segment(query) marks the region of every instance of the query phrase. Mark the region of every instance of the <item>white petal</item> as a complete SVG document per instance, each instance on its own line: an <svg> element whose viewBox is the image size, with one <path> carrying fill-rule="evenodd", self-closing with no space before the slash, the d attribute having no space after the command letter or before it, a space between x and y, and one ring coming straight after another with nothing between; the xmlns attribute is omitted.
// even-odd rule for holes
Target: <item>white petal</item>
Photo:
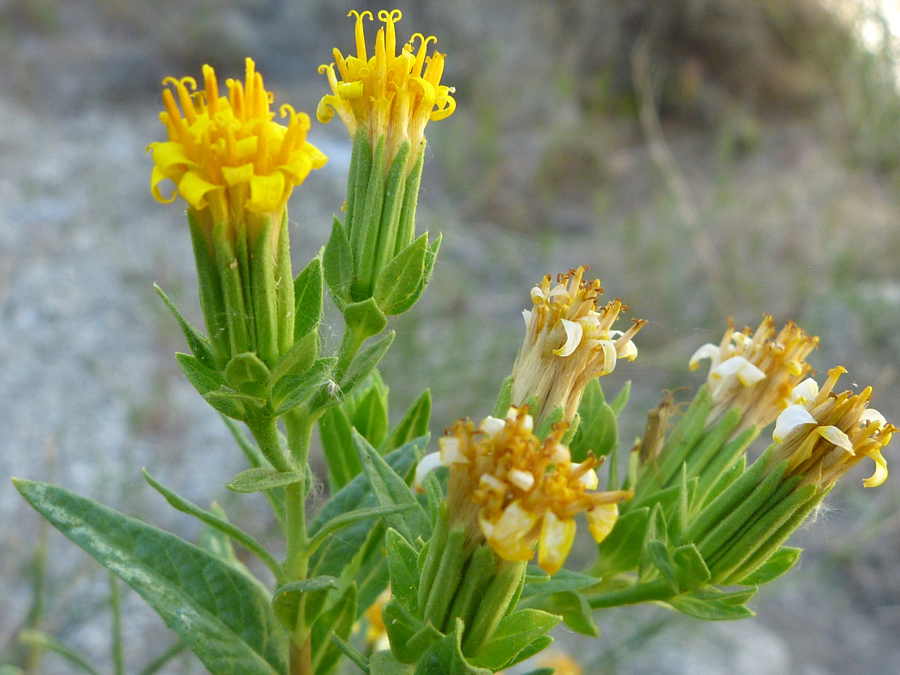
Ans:
<svg viewBox="0 0 900 675"><path fill-rule="evenodd" d="M518 488L526 492L530 490L534 486L535 480L533 474L530 472L517 469L514 469L508 472L509 481Z"/></svg>
<svg viewBox="0 0 900 675"><path fill-rule="evenodd" d="M540 302L546 298L540 286L534 286L531 291L531 297L532 301L536 303Z"/></svg>
<svg viewBox="0 0 900 675"><path fill-rule="evenodd" d="M817 382L812 378L807 378L794 387L791 392L789 399L791 403L802 404L813 400L818 396L819 388Z"/></svg>
<svg viewBox="0 0 900 675"><path fill-rule="evenodd" d="M862 414L859 421L862 423L878 422L882 426L886 426L886 419L880 412L874 409L866 409Z"/></svg>
<svg viewBox="0 0 900 675"><path fill-rule="evenodd" d="M530 324L532 313L530 310L523 310L522 313L524 319L526 324L526 327L530 325Z"/></svg>
<svg viewBox="0 0 900 675"><path fill-rule="evenodd" d="M712 359L712 365L715 366L720 355L720 349L718 345L708 343L701 346L691 357L689 363L690 370L694 370L699 366L699 362L703 359L708 358Z"/></svg>
<svg viewBox="0 0 900 675"><path fill-rule="evenodd" d="M599 375L606 375L612 372L615 368L617 360L617 354L614 343L608 340L604 340L599 343L603 352L603 367Z"/></svg>
<svg viewBox="0 0 900 675"><path fill-rule="evenodd" d="M491 437L496 436L505 426L505 420L490 416L488 416L483 420L479 426L479 430Z"/></svg>
<svg viewBox="0 0 900 675"><path fill-rule="evenodd" d="M638 354L637 348L633 341L629 340L617 353L618 358L630 361L635 360Z"/></svg>
<svg viewBox="0 0 900 675"><path fill-rule="evenodd" d="M463 464L468 463L468 459L461 449L459 438L452 436L439 438L440 454L442 464L449 466L453 464Z"/></svg>
<svg viewBox="0 0 900 675"><path fill-rule="evenodd" d="M559 282L554 288L549 291L549 297L551 300L555 297L559 296L563 296L567 299L571 299L566 285Z"/></svg>
<svg viewBox="0 0 900 675"><path fill-rule="evenodd" d="M439 452L435 452L424 456L417 466L415 471L414 484L415 489L421 493L425 492L423 486L425 477L428 472L440 466L444 465L441 460L441 456Z"/></svg>
<svg viewBox="0 0 900 675"><path fill-rule="evenodd" d="M552 351L556 356L567 357L573 353L580 343L583 336L583 328L581 324L577 322L570 321L566 319L560 319L566 333L566 341L562 347Z"/></svg>
<svg viewBox="0 0 900 675"><path fill-rule="evenodd" d="M716 380L730 378L737 376L746 367L751 365L746 358L739 356L734 356L721 363L713 368L710 373L710 379Z"/></svg>
<svg viewBox="0 0 900 675"><path fill-rule="evenodd" d="M787 408L778 416L773 434L773 440L778 443L783 442L785 437L792 431L801 426L808 424L817 424L815 419L806 408L800 405L792 405Z"/></svg>
<svg viewBox="0 0 900 675"><path fill-rule="evenodd" d="M744 386L752 386L766 377L765 373L756 366L748 362L745 366L738 371L738 377Z"/></svg>
<svg viewBox="0 0 900 675"><path fill-rule="evenodd" d="M596 490L599 484L599 478L595 470L591 469L579 478L579 482L583 483L588 490ZM572 468L573 471L581 465L573 463Z"/></svg>
<svg viewBox="0 0 900 675"><path fill-rule="evenodd" d="M515 407L510 407L507 412L505 419L513 421L518 419L519 413L518 409ZM524 429L530 432L533 428L533 419L531 415L526 414L524 418Z"/></svg>
<svg viewBox="0 0 900 675"><path fill-rule="evenodd" d="M826 440L835 445L841 448L850 454L855 456L855 451L851 442L847 435L841 430L834 426L820 426L815 431Z"/></svg>
<svg viewBox="0 0 900 675"><path fill-rule="evenodd" d="M503 482L491 474L482 474L479 480L479 486L501 494L506 493L507 485Z"/></svg>

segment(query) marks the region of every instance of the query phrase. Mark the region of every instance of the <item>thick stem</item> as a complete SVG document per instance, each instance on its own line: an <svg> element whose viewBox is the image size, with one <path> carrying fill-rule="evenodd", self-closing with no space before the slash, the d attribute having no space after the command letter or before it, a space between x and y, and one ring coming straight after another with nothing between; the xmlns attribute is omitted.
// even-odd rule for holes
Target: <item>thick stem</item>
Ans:
<svg viewBox="0 0 900 675"><path fill-rule="evenodd" d="M312 432L318 415L310 413L304 405L285 414L284 421L287 434L287 441L292 461L301 476L301 480L285 487L286 503L287 555L285 567L289 577L293 580L300 580L306 577L308 559L306 553L308 541L305 518L305 499L307 492L307 464Z"/></svg>
<svg viewBox="0 0 900 675"><path fill-rule="evenodd" d="M312 675L311 648L311 641L308 635L301 646L292 641L290 647L290 675Z"/></svg>

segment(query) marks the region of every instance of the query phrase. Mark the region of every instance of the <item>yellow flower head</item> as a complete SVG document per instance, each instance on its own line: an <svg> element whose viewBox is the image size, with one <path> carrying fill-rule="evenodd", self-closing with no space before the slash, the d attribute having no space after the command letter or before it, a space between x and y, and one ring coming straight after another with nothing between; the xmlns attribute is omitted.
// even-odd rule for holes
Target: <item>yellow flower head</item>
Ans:
<svg viewBox="0 0 900 675"><path fill-rule="evenodd" d="M689 361L691 370L697 369L701 360L708 358L711 364L706 383L713 401L713 407L707 420L707 426L713 426L730 408L739 407L743 413L735 434L752 425L767 426L790 404L791 391L811 369L804 359L818 346L818 338L808 335L793 322L789 322L777 333L771 316L767 314L755 332L748 328L736 332L731 321L719 345L705 344L696 351Z"/></svg>
<svg viewBox="0 0 900 675"><path fill-rule="evenodd" d="M524 403L533 395L537 398L536 416L540 421L559 405L565 406L565 419L571 420L577 410L585 387L593 378L611 373L619 359L634 360L638 354L632 338L647 322L636 319L626 332L611 329L620 313L628 309L617 299L598 309L598 298L602 291L599 278L585 283L582 275L590 268L583 266L558 276L554 285L549 274L530 292L534 308L523 312L526 323L526 336L513 368L511 401L515 406Z"/></svg>
<svg viewBox="0 0 900 675"><path fill-rule="evenodd" d="M227 96L220 96L216 73L208 64L203 67L204 89L198 92L194 78L166 78L162 83L171 87L163 90L162 96L165 109L159 116L168 133L168 141L149 145L154 163L151 186L154 197L161 202L173 202L175 194L167 199L160 193L159 184L169 178L193 211L200 212L208 209L213 222L226 222L242 219L246 213L279 215L284 208L294 186L303 182L311 170L321 168L328 159L305 139L311 122L306 114L296 112L288 103L281 106L280 115L289 119L287 127L273 121L274 114L269 110L274 98L264 87L262 76L256 72L253 60L247 57L245 82L226 80Z"/></svg>
<svg viewBox="0 0 900 675"><path fill-rule="evenodd" d="M843 474L866 456L876 463L875 473L863 482L866 487L877 487L887 479L888 474L886 462L881 452L897 429L877 411L867 407L872 391L870 386L858 394L846 391L838 395L832 392L839 377L847 371L841 366L829 371L829 376L821 390L813 379L809 379L796 386L790 396L791 404L778 417L772 437L776 445L772 460L776 464L789 458L788 474L804 477L804 483L827 489Z"/></svg>
<svg viewBox="0 0 900 675"><path fill-rule="evenodd" d="M344 57L336 47L333 52L335 63L320 66L320 73L326 73L333 93L322 98L317 109L317 118L325 124L337 113L353 138L359 129L367 129L370 146L375 147L377 140L387 133L388 164L392 160L402 142L409 139L411 146L409 166L414 165L424 142L424 129L428 122L444 119L454 112L456 104L452 94L455 89L440 84L444 66L444 55L435 50L430 57L426 56L428 44L437 38L416 33L398 52L395 25L402 17L400 10L381 10L377 16L385 25L378 30L372 56L367 49L363 20L374 18L371 12L351 11L349 15L356 15L356 41L357 55ZM417 52L413 44L418 37L419 44Z"/></svg>
<svg viewBox="0 0 900 675"><path fill-rule="evenodd" d="M426 456L417 468L416 485L420 486L425 473L439 465L450 466L448 520L467 527L470 542L477 545L485 541L506 561L528 561L534 556L534 543L539 543L538 564L551 575L561 568L573 544L576 527L574 517L581 512L586 512L590 531L597 542L602 541L610 533L618 514L618 503L631 498L632 491L597 492L598 478L595 469L601 462L592 456L580 464L572 462L568 448L559 441L569 425L558 424L543 443L533 432L533 418L523 409L510 408L505 420L488 416L477 429L471 421L459 420L440 441L440 452Z"/></svg>

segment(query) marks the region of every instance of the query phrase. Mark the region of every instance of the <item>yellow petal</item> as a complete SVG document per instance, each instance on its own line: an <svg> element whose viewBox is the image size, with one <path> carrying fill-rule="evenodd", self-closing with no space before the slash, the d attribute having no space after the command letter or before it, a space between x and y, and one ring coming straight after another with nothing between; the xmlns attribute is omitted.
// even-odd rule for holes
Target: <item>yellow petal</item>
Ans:
<svg viewBox="0 0 900 675"><path fill-rule="evenodd" d="M829 442L841 448L851 455L855 455L856 453L850 440L846 434L838 428L834 426L820 426L815 430L819 435Z"/></svg>
<svg viewBox="0 0 900 675"><path fill-rule="evenodd" d="M549 574L555 574L562 566L573 544L576 530L576 525L574 519L560 520L551 510L544 514L542 521L539 543L538 556L538 564Z"/></svg>
<svg viewBox="0 0 900 675"><path fill-rule="evenodd" d="M581 342L583 335L583 328L580 323L562 319L561 322L565 331L566 337L565 343L558 349L553 350L553 354L563 357L566 357L572 354Z"/></svg>
<svg viewBox="0 0 900 675"><path fill-rule="evenodd" d="M211 183L200 177L198 173L194 171L188 171L184 175L179 184L179 191L183 198L195 209L201 209L207 206L208 199L208 195L217 192L224 192L224 187Z"/></svg>
<svg viewBox="0 0 900 675"><path fill-rule="evenodd" d="M597 543L602 542L609 534L612 530L618 518L619 512L617 503L598 505L586 512L590 532Z"/></svg>
<svg viewBox="0 0 900 675"><path fill-rule="evenodd" d="M864 487L877 487L884 483L888 476L888 472L886 462L880 451L876 449L868 453L868 456L872 458L876 464L875 473L869 478L864 481Z"/></svg>

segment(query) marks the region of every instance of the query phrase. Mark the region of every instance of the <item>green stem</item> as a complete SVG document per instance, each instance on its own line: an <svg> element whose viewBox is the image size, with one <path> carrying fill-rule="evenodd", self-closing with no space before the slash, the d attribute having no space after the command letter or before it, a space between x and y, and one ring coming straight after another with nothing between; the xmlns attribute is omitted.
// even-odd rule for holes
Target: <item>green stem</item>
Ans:
<svg viewBox="0 0 900 675"><path fill-rule="evenodd" d="M642 603L663 600L673 597L674 593L670 584L663 578L652 580L642 584L638 584L621 590L597 594L587 598L591 609L597 609Z"/></svg>
<svg viewBox="0 0 900 675"><path fill-rule="evenodd" d="M246 422L248 427L257 443L259 449L268 462L279 472L292 472L295 468L281 450L278 434L276 417L267 415L256 418L249 418Z"/></svg>
<svg viewBox="0 0 900 675"><path fill-rule="evenodd" d="M115 675L124 675L125 671L121 624L121 611L120 592L116 576L111 572L109 573L110 595L110 603L112 614L112 657Z"/></svg>
<svg viewBox="0 0 900 675"><path fill-rule="evenodd" d="M305 406L301 406L283 415L288 445L292 460L301 476L301 480L285 487L286 504L287 555L286 570L291 580L301 580L306 578L308 558L307 552L308 542L305 517L305 498L307 493L306 484L307 476L306 469L313 427L319 415L308 411Z"/></svg>
<svg viewBox="0 0 900 675"><path fill-rule="evenodd" d="M343 333L341 345L337 355L338 359L334 372L334 381L340 382L353 359L359 351L366 338L362 331L354 330L348 326Z"/></svg>

